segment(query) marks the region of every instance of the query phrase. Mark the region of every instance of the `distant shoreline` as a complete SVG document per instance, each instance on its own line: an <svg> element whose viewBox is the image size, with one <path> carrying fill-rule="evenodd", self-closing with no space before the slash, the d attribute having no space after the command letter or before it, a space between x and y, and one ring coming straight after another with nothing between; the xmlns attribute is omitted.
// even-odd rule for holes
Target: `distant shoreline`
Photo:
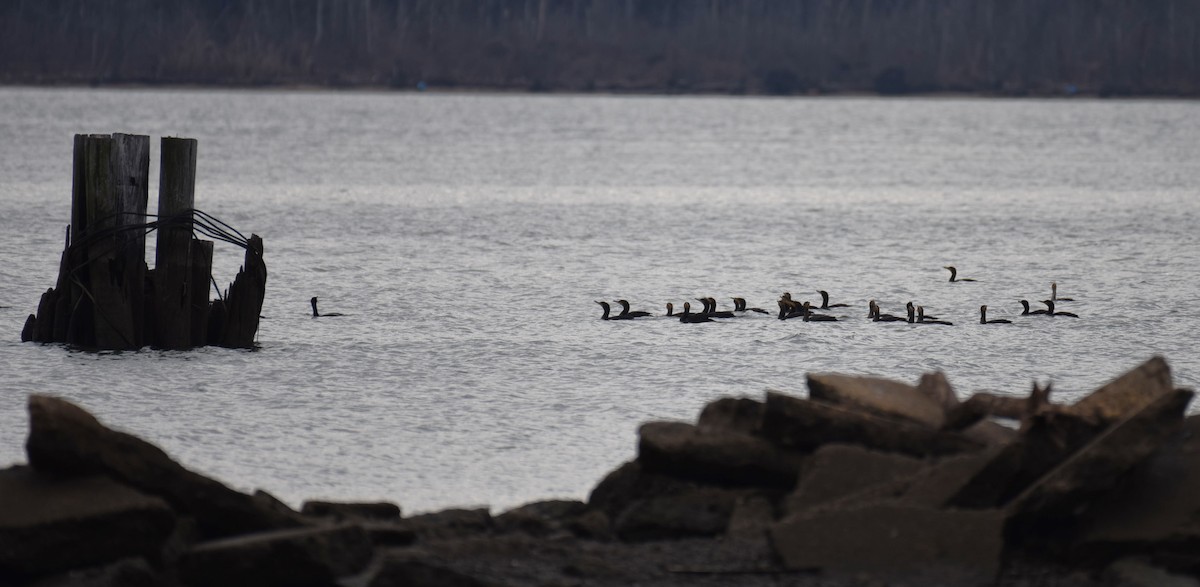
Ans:
<svg viewBox="0 0 1200 587"><path fill-rule="evenodd" d="M858 98L899 99L1002 99L1025 100L1102 100L1125 101L1196 101L1200 96L1155 93L1110 95L1095 92L1059 93L1016 93L939 91L886 94L863 91L827 91L786 94L776 94L757 92L719 92L652 90L606 90L586 91L570 89L534 91L503 87L435 86L423 90L379 84L346 85L294 84L241 84L157 83L131 82L94 84L69 82L36 83L32 82L0 82L0 88L111 90L267 91L290 92L378 93L453 95L468 95L587 96L644 97L731 97L781 99Z"/></svg>

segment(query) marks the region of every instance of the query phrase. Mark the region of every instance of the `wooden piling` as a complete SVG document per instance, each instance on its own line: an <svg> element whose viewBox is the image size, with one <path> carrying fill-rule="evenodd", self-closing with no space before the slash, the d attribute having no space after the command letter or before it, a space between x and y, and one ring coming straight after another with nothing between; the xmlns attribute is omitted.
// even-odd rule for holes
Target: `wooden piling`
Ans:
<svg viewBox="0 0 1200 587"><path fill-rule="evenodd" d="M29 316L21 333L22 341L61 342L80 347L111 350L140 348L147 344L160 348L184 349L209 344L252 349L265 292L266 271L261 238L254 234L247 244L245 263L222 300L209 304L214 243L193 238L197 143L194 139L162 138L155 270L148 269L145 260L146 211L148 200L149 142L148 136L118 134L74 136L71 213L56 285L42 295L37 314Z"/></svg>
<svg viewBox="0 0 1200 587"><path fill-rule="evenodd" d="M220 345L230 348L253 348L264 296L267 271L262 258L263 252L263 243L261 237L252 233L246 250L243 266L230 286L225 301L226 318L221 337Z"/></svg>
<svg viewBox="0 0 1200 587"><path fill-rule="evenodd" d="M155 274L155 347L178 349L189 348L193 345L192 326L192 289L189 284L193 277L191 269L194 191L198 144L195 139L163 137L160 144L161 157L158 212L160 227L156 248Z"/></svg>
<svg viewBox="0 0 1200 587"><path fill-rule="evenodd" d="M191 342L192 346L204 346L208 341L209 299L209 293L211 289L211 273L214 245L212 241L193 239L191 245L192 258L190 284L190 294Z"/></svg>
<svg viewBox="0 0 1200 587"><path fill-rule="evenodd" d="M115 134L111 137L100 135L89 136L84 140L86 219L85 244L88 277L85 283L94 303L94 320L95 346L104 349L136 349L142 346L141 316L144 267L144 239L139 237L140 229L131 231L128 226L144 224L147 196L149 136Z"/></svg>

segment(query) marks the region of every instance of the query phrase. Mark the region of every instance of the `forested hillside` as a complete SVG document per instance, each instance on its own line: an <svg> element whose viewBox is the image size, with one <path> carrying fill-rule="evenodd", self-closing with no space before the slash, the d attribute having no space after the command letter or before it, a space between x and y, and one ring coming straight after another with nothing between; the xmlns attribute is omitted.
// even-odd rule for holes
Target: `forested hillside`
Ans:
<svg viewBox="0 0 1200 587"><path fill-rule="evenodd" d="M106 84L117 83L248 85L416 86L562 91L773 93L876 91L886 93L961 91L1001 94L1056 94L1075 91L1108 95L1200 95L1200 1L1187 0L172 0L8 0L0 3L0 83Z"/></svg>

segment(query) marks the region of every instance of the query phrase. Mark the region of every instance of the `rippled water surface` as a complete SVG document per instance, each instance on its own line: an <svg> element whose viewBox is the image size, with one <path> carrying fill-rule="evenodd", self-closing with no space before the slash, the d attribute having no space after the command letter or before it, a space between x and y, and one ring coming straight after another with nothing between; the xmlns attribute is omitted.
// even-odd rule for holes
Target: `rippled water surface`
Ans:
<svg viewBox="0 0 1200 587"><path fill-rule="evenodd" d="M805 372L833 370L914 379L924 370L945 369L961 394L984 389L1023 394L1034 379L1051 380L1060 400L1074 398L1154 354L1167 356L1179 385L1197 386L1200 288L1200 105L1188 102L940 99L599 97L248 91L116 91L6 88L0 92L0 463L23 462L27 393L52 393L75 400L108 423L154 441L183 463L246 490L261 487L296 505L305 498L389 499L412 511L482 504L502 508L544 497L582 498L601 476L635 454L637 424L654 419L693 419L704 402L726 395L760 396L768 388L803 393ZM199 139L198 207L265 241L270 275L256 353L210 348L187 352L88 353L18 341L23 320L55 278L70 199L73 133L149 133L155 159L160 135ZM781 292L817 301L816 288L852 306L835 325L752 317L689 326L673 320L602 321L595 300L629 299L636 308L662 314L665 304L712 295L728 310L735 294L772 311ZM874 324L864 319L869 298L900 315L910 299L956 324L952 327ZM1045 300L1053 280L1079 319L1020 318L1018 299ZM241 251L218 244L216 278L226 284L236 272ZM311 319L307 299L315 295L342 318ZM979 305L1013 325L978 325ZM948 284L947 263L979 282Z"/></svg>

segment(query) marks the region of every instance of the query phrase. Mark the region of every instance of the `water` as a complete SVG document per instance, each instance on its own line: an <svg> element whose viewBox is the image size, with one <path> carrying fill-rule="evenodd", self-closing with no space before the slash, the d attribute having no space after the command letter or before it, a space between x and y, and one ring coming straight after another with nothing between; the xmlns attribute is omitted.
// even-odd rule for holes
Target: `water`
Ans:
<svg viewBox="0 0 1200 587"><path fill-rule="evenodd" d="M1156 353L1167 356L1179 385L1195 387L1200 377L1197 269L1200 265L1200 105L1191 102L1141 101L820 98L810 99L399 94L287 91L187 91L0 88L0 313L0 464L24 461L25 395L49 392L78 402L107 423L151 440L186 465L244 490L263 488L296 505L308 498L393 500L409 512L485 504L501 509L544 497L582 498L604 474L635 454L637 424L654 419L693 419L704 402L729 394L760 397L767 388L803 393L805 372L831 370L915 379L923 370L944 369L961 394L984 390L1025 394L1033 380L1053 380L1058 400L1069 401ZM265 241L269 279L257 352L209 348L188 352L87 353L17 341L24 318L55 279L63 228L69 217L72 134L82 132L151 134L153 160L160 135L199 139L198 207ZM816 288L853 305L836 325L753 317L697 326L664 319L603 323L595 300L629 299L635 308L662 313L664 304L711 294L728 310L735 294L772 311L780 292L817 301ZM957 324L953 327L872 324L864 319L869 298L898 315L910 299ZM1017 299L1044 300L1054 280L1080 319L1020 319ZM240 250L218 245L216 278L228 284L241 261ZM313 320L306 300L313 295L345 317ZM977 307L987 303L990 317L1014 319L1012 326L980 326ZM980 282L949 284L947 263Z"/></svg>

